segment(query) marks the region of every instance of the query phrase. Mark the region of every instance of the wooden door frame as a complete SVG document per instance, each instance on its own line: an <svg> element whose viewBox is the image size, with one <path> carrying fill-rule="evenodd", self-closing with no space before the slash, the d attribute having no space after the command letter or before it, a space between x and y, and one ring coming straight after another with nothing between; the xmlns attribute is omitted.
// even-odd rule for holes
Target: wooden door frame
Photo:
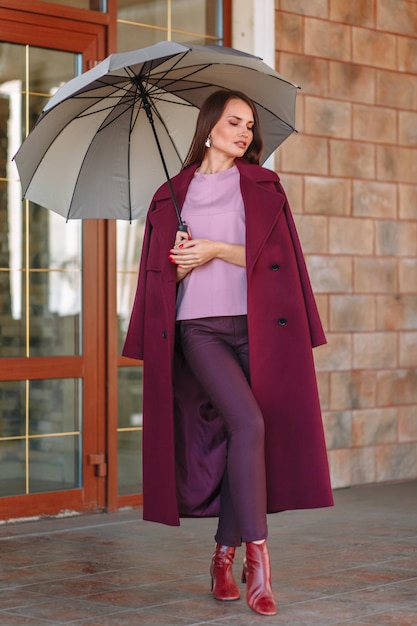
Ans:
<svg viewBox="0 0 417 626"><path fill-rule="evenodd" d="M93 428L83 428L82 464L83 468L83 484L81 488L36 494L21 495L2 498L7 506L7 513L3 508L2 516L6 518L58 513L62 508L75 511L104 509L106 504L106 480L102 465L95 465L95 455L102 453L105 464L107 431L106 426L107 411L106 406L107 373L106 360L107 322L106 310L107 300L106 286L107 274L107 225L102 219L83 222L83 287L82 300L83 356L2 358L2 380L32 380L46 378L78 378L88 381L88 388L83 384L83 417L87 416ZM96 12L76 10L31 0L0 0L0 41L83 54L84 71L105 57L107 52L109 15Z"/></svg>

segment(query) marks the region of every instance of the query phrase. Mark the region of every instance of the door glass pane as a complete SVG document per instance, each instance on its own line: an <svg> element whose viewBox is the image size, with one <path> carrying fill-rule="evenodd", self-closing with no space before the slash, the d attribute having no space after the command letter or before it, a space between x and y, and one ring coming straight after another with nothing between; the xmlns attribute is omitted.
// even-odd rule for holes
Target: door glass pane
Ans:
<svg viewBox="0 0 417 626"><path fill-rule="evenodd" d="M118 52L126 51L152 45L160 41L166 40L203 45L223 45L223 0L185 0L181 2L168 0L118 0ZM141 465L139 457L141 443L142 403L142 366L133 367L120 367L118 393L119 405L118 452L118 482L119 494L128 494L141 492L141 475L136 474ZM124 342L136 289L138 269L144 230L144 219L130 223L117 221L117 304L118 326L118 348L120 353Z"/></svg>
<svg viewBox="0 0 417 626"><path fill-rule="evenodd" d="M191 43L201 45L221 45L223 40L223 2L219 0L195 0L182 2L166 0L118 0L118 51L128 51L152 45L160 41L170 40L182 43Z"/></svg>
<svg viewBox="0 0 417 626"><path fill-rule="evenodd" d="M117 223L117 301L118 323L118 348L120 353L123 346L124 339L127 331L129 320L136 290L138 270L143 238L144 228L144 219L130 223L121 221Z"/></svg>
<svg viewBox="0 0 417 626"><path fill-rule="evenodd" d="M194 41L196 35L207 39L207 43L209 43L208 38L212 38L218 40L222 35L221 29L222 7L222 2L214 0L193 0L193 2L183 3L185 2L172 2L172 27L173 31L187 31L191 36L188 41ZM213 45L216 41L211 41Z"/></svg>
<svg viewBox="0 0 417 626"><path fill-rule="evenodd" d="M0 133L3 138L5 149L0 152L0 270L0 304L1 328L0 357L19 357L63 355L77 355L81 353L81 222L66 223L65 219L40 206L21 200L22 192L13 158L24 138L30 131L47 101L60 85L75 75L79 55L68 52L56 51L16 44L0 43L0 65L7 69L0 83Z"/></svg>
<svg viewBox="0 0 417 626"><path fill-rule="evenodd" d="M76 488L81 486L81 428L82 385L79 379L52 379L43 380L0 382L0 496L20 495L34 493Z"/></svg>
<svg viewBox="0 0 417 626"><path fill-rule="evenodd" d="M124 367L119 369L119 378L118 395L119 399L118 410L118 491L120 495L140 493L142 489L141 479L142 455L142 367Z"/></svg>
<svg viewBox="0 0 417 626"><path fill-rule="evenodd" d="M71 356L81 354L81 327L82 305L81 293L82 233L80 222L70 222L43 207L21 200L22 192L13 158L24 138L31 130L47 100L61 85L76 74L79 54L0 42L0 65L5 70L0 78L0 132L4 147L0 153L0 357ZM81 465L82 453L81 447L82 383L77 379L0 381L0 496L19 495L76 488L82 485Z"/></svg>

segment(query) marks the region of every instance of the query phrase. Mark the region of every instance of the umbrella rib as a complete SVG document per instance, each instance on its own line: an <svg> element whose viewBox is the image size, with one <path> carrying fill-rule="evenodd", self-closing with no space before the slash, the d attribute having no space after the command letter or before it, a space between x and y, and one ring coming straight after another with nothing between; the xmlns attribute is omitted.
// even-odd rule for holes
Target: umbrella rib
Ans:
<svg viewBox="0 0 417 626"><path fill-rule="evenodd" d="M165 130L171 144L182 166L183 162L180 153L174 141L172 136L169 131L164 120L156 106L156 105L152 100L151 103L152 109L156 115L162 126Z"/></svg>

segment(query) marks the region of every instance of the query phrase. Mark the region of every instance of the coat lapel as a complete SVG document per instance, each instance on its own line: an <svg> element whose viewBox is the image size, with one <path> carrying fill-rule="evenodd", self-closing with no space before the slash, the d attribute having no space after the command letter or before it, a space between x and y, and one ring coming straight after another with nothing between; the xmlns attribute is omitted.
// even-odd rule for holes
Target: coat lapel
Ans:
<svg viewBox="0 0 417 626"><path fill-rule="evenodd" d="M283 211L286 199L275 173L269 170L249 164L242 159L237 159L236 163L241 175L241 190L245 207L247 242L247 269L250 274L265 243Z"/></svg>

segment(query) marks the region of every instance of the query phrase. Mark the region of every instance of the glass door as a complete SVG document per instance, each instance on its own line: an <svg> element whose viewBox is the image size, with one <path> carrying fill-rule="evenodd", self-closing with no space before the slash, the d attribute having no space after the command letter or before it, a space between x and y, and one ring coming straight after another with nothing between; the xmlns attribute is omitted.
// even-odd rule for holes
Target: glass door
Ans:
<svg viewBox="0 0 417 626"><path fill-rule="evenodd" d="M89 28L89 34L80 35L78 25L57 18L31 23L31 15L22 13L11 30L6 20L0 20L0 132L5 149L0 152L0 518L5 518L58 512L62 510L101 509L105 504L106 447L105 434L105 371L104 360L105 326L102 312L105 308L105 225L99 221L84 225L79 221L69 222L45 208L21 199L21 188L12 158L26 135L30 132L48 98L64 83L96 60L104 46L105 30L101 27ZM63 50L57 48L57 27L62 29Z"/></svg>

